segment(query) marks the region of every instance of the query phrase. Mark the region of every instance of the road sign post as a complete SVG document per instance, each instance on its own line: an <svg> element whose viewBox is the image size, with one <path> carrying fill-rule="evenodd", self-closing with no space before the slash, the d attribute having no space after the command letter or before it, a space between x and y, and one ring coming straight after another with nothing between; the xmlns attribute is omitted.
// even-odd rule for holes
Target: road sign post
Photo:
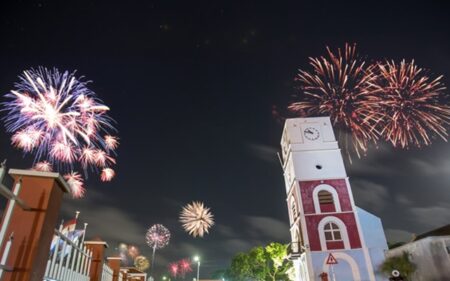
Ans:
<svg viewBox="0 0 450 281"><path fill-rule="evenodd" d="M330 266L331 270L332 278L333 281L336 281L336 279L334 271L333 265L338 264L337 260L336 259L332 254L333 253L329 253L326 263L326 264Z"/></svg>

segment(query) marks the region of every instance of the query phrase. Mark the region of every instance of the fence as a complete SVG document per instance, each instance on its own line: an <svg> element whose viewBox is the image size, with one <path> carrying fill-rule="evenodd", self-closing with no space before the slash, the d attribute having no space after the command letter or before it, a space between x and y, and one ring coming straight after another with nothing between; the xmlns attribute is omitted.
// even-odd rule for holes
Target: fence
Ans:
<svg viewBox="0 0 450 281"><path fill-rule="evenodd" d="M58 230L55 229L56 241L55 245L50 253L45 272L44 280L75 281L89 281L89 274L92 257L92 252L87 249L85 245L81 245L82 241L73 242Z"/></svg>
<svg viewBox="0 0 450 281"><path fill-rule="evenodd" d="M49 173L26 170L10 170L8 175L6 168L2 162L0 166L0 196L7 198L9 202L3 214L0 229L0 281L7 280L29 280L38 276L43 276L43 280L60 281L88 281L92 279L94 268L93 264L100 262L100 271L94 281L112 281L114 270L103 262L103 250L100 256L94 248L89 248L84 241L84 237L73 241L61 232L62 225L59 230L53 228L58 217L54 214L58 212L63 193L68 191L67 184L58 173ZM28 259L26 264L17 262L23 254L20 250L19 240L24 245L38 253ZM54 232L51 250L47 246ZM124 281L123 275L119 274L118 281ZM40 202L52 202L52 204L39 205ZM31 266L41 273L34 271L31 276ZM15 183L9 173L16 177ZM39 261L30 265L33 259ZM34 231L38 227L42 232ZM51 220L45 220L51 216ZM40 233L38 237L35 233Z"/></svg>
<svg viewBox="0 0 450 281"><path fill-rule="evenodd" d="M101 281L112 281L113 279L113 271L107 264L103 264L102 273Z"/></svg>

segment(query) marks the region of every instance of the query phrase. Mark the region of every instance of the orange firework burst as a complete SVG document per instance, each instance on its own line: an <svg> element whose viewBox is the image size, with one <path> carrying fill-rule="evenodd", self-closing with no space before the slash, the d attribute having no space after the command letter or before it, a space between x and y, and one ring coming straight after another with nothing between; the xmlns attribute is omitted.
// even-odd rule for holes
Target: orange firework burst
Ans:
<svg viewBox="0 0 450 281"><path fill-rule="evenodd" d="M371 95L375 94L373 85L376 75L373 71L374 66L367 66L366 62L356 54L356 44L352 45L346 44L344 50L338 49L337 53L333 53L327 46L327 57L322 56L318 58L310 58L310 64L313 70L311 72L300 70L295 80L300 83L301 96L302 100L294 102L288 106L289 110L301 115L312 116L318 116L329 115L333 123L348 131L351 135L353 140L353 149L359 157L361 152L366 152L370 141L377 141L378 135L375 126L379 117L371 106L371 103L367 103ZM348 141L345 142L348 153Z"/></svg>
<svg viewBox="0 0 450 281"><path fill-rule="evenodd" d="M377 81L374 85L378 93L377 97L373 101L373 105L378 107L378 111L383 114L383 117L378 123L380 134L383 138L390 142L396 147L407 148L411 146L418 147L431 144L432 137L436 135L446 140L448 135L446 127L450 121L450 108L444 101L444 91L446 88L441 81L442 76L435 78L431 78L424 69L417 67L413 61L409 62L403 61L399 64L389 61L377 64L378 77Z"/></svg>

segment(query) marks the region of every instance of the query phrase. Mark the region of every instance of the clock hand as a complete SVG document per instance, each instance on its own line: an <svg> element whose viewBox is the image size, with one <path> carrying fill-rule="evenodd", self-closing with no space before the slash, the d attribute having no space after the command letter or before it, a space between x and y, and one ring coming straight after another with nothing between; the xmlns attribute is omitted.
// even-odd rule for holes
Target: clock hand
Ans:
<svg viewBox="0 0 450 281"><path fill-rule="evenodd" d="M306 128L305 133L312 134L314 133L309 129L307 129Z"/></svg>

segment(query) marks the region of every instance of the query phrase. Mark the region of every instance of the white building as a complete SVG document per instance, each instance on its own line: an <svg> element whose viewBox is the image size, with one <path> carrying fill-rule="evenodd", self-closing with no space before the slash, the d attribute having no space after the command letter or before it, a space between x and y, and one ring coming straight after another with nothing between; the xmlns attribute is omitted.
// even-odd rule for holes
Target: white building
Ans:
<svg viewBox="0 0 450 281"><path fill-rule="evenodd" d="M388 280L377 271L383 261L387 245L381 222L379 218L357 207L354 202L349 180L344 165L342 155L335 137L329 117L315 117L313 118L303 118L287 119L285 125L281 142L282 154L292 241L291 259L293 259L296 272L296 281L302 281L321 280L320 275L328 275L329 280L344 281L372 281ZM331 253L338 263L331 266L327 263Z"/></svg>
<svg viewBox="0 0 450 281"><path fill-rule="evenodd" d="M404 245L395 248L388 251L387 257L400 256L405 252L409 254L411 262L415 264L416 269L411 279L415 281L450 281L450 224L440 228L417 236L413 241Z"/></svg>

